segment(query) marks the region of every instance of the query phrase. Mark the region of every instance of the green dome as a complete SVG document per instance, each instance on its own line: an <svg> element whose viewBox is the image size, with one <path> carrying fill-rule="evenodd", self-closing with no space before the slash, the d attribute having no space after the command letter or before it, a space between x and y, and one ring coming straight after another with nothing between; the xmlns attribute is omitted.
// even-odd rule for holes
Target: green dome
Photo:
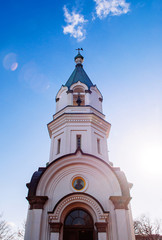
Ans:
<svg viewBox="0 0 162 240"><path fill-rule="evenodd" d="M78 58L84 59L84 57L79 53L75 56L74 60L76 60Z"/></svg>

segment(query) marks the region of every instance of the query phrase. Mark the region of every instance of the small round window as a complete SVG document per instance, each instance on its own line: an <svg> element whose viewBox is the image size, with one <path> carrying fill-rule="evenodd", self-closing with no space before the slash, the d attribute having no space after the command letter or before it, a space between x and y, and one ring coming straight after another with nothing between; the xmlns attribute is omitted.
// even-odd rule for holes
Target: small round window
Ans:
<svg viewBox="0 0 162 240"><path fill-rule="evenodd" d="M85 180L81 177L75 177L72 182L72 185L74 189L79 191L83 189L85 186Z"/></svg>

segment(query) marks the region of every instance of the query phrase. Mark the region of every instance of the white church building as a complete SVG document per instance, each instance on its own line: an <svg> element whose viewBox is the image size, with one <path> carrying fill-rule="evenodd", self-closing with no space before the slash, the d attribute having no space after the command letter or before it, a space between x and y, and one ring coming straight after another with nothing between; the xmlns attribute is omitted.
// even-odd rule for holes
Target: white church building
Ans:
<svg viewBox="0 0 162 240"><path fill-rule="evenodd" d="M113 167L108 157L107 137L108 138L111 125L106 121L102 109L102 105L103 97L97 86L92 83L83 68L83 57L78 48L78 54L75 58L76 65L74 70L65 85L62 85L56 96L56 112L53 116L53 120L48 125L48 129L51 142L49 164L45 167L40 167L33 175L29 184L27 184L28 190L28 194L27 199L29 203L25 234L25 240L135 240L130 204L130 189L131 185L127 180L125 174L117 167Z"/></svg>

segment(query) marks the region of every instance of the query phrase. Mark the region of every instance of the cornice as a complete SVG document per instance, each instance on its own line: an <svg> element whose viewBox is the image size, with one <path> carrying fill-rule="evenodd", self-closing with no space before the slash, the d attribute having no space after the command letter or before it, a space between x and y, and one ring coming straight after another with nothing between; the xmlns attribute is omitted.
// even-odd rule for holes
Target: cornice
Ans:
<svg viewBox="0 0 162 240"><path fill-rule="evenodd" d="M64 113L57 118L52 121L47 125L50 137L51 137L52 133L52 131L54 131L59 128L66 124L76 123L81 123L82 125L85 123L89 123L93 125L95 125L101 129L105 132L106 132L108 138L109 129L110 131L111 124L105 120L94 113Z"/></svg>
<svg viewBox="0 0 162 240"><path fill-rule="evenodd" d="M104 119L105 117L105 115L101 112L95 108L90 105L78 106L70 105L68 105L62 109L54 114L53 117L53 119L55 119L61 115L62 115L62 111L63 113L67 111L65 110L72 109L78 109L79 112L81 109L92 109L95 113L96 111L96 115L99 115L103 117Z"/></svg>

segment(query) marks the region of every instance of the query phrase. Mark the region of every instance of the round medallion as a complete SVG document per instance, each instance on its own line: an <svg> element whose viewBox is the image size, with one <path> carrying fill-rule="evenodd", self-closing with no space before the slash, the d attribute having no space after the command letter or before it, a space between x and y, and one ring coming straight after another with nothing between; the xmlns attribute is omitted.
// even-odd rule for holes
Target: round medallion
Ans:
<svg viewBox="0 0 162 240"><path fill-rule="evenodd" d="M78 191L83 190L83 189L85 186L85 180L81 177L75 177L72 182L72 185L74 189Z"/></svg>

